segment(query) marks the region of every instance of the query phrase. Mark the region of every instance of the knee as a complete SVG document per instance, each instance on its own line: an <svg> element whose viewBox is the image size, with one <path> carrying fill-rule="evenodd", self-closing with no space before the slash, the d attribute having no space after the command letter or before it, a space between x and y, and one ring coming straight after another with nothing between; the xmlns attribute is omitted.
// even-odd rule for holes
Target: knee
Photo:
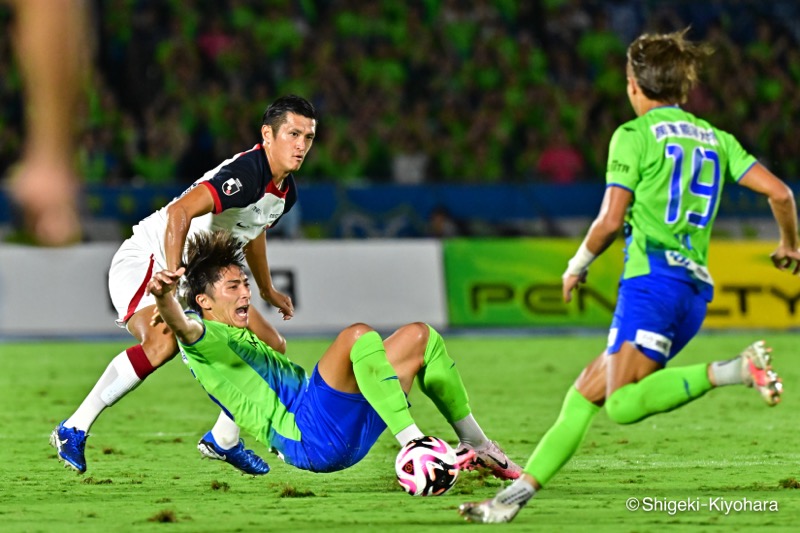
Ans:
<svg viewBox="0 0 800 533"><path fill-rule="evenodd" d="M159 336L152 338L145 338L141 344L145 354L152 367L157 368L175 357L178 352L177 342L174 337L170 336Z"/></svg>
<svg viewBox="0 0 800 533"><path fill-rule="evenodd" d="M362 336L367 333L374 331L374 329L365 323L354 323L344 329L339 335L340 339L349 341L350 343L354 343Z"/></svg>
<svg viewBox="0 0 800 533"><path fill-rule="evenodd" d="M625 418L622 413L620 409L618 409L614 403L610 401L605 402L605 407L608 418L612 421L618 424L625 425Z"/></svg>
<svg viewBox="0 0 800 533"><path fill-rule="evenodd" d="M416 346L424 349L428 342L430 335L430 330L427 324L422 322L415 322L404 325L397 331L407 338Z"/></svg>
<svg viewBox="0 0 800 533"><path fill-rule="evenodd" d="M634 411L630 409L629 402L633 399L624 394L619 394L619 390L609 396L605 403L606 412L609 419L618 424L623 425L631 424L636 422L640 419L635 416Z"/></svg>

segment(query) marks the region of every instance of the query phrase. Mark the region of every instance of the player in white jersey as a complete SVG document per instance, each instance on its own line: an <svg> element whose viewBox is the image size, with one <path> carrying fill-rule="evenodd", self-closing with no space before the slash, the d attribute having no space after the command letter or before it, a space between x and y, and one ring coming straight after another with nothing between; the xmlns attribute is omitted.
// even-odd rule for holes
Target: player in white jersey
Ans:
<svg viewBox="0 0 800 533"><path fill-rule="evenodd" d="M116 356L76 412L56 427L51 435L51 443L58 451L58 458L82 474L86 470L85 443L89 429L101 412L138 386L147 376L178 353L177 343L171 330L154 317L155 303L153 296L145 293L145 287L153 273L165 269L175 271L181 266L187 236L202 231L225 229L240 241L262 298L279 310L285 321L294 315L292 299L274 288L266 255L266 229L271 227L296 203L297 191L292 172L298 170L313 143L316 127L316 114L312 105L301 97L290 95L276 100L264 113L261 129L262 143L225 161L198 180L182 195L134 226L132 237L125 241L114 256L109 273L109 288L113 304L119 316L116 324L127 329L139 342ZM204 456L224 460L246 473L256 475L268 472L267 464L250 450L246 450L239 436L239 428L224 409L215 425L200 441L198 448ZM250 329L267 344L281 353L285 353L285 340L263 316L251 309Z"/></svg>

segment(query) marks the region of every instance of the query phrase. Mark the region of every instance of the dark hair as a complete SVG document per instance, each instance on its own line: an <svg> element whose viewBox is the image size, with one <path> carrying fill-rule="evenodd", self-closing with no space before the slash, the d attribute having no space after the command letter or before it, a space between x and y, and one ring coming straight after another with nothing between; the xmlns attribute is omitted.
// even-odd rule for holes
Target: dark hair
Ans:
<svg viewBox="0 0 800 533"><path fill-rule="evenodd" d="M713 49L707 43L694 43L684 39L689 27L681 31L665 34L644 34L635 39L628 48L627 57L633 76L647 98L664 103L684 103L690 91L698 81L698 72L705 58L713 53Z"/></svg>
<svg viewBox="0 0 800 533"><path fill-rule="evenodd" d="M262 125L267 125L271 127L274 135L278 133L279 127L287 121L286 117L288 113L293 113L315 120L317 119L315 109L309 101L297 95L290 94L279 98L270 105L265 111L263 116Z"/></svg>
<svg viewBox="0 0 800 533"><path fill-rule="evenodd" d="M186 296L189 307L199 313L203 313L196 301L196 297L201 294L208 293L213 285L222 278L223 271L230 266L237 266L243 269L244 257L241 244L226 231L216 231L212 232L199 232L188 239L187 254L185 263L186 271L184 275L189 289Z"/></svg>

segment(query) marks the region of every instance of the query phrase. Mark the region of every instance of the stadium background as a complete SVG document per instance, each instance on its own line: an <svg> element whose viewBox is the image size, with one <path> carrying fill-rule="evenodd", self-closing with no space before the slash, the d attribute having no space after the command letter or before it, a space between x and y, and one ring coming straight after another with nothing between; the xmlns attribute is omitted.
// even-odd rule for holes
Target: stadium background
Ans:
<svg viewBox="0 0 800 533"><path fill-rule="evenodd" d="M445 301L441 326L602 326L608 317L620 254L606 254L608 275L594 277L601 299L591 320L551 303L552 293L534 294L540 303L530 302L530 285L554 285L575 243L571 239L552 253L526 238L575 238L582 235L600 205L608 138L617 124L634 116L623 91L626 43L643 30L670 31L691 25L691 38L709 40L717 51L686 107L734 133L760 160L798 190L800 139L791 128L800 114L800 5L791 1L761 2L737 1L697 2L548 0L539 2L426 0L422 2L208 1L109 0L92 2L94 65L76 121L79 137L77 164L84 182L83 213L86 243L113 249L137 221L162 205L217 162L256 143L263 106L280 94L294 92L312 99L320 114L317 141L299 174L300 204L269 236L313 246L333 239L435 238L442 263L416 275L443 279L430 289L432 302ZM708 321L719 326L795 327L797 281L763 269L765 244L776 236L765 200L729 186L722 202L715 237L751 243L711 265L714 275L741 281L718 292L723 310ZM20 79L9 44L13 19L7 7L0 7L0 172L7 180L24 134ZM475 283L495 283L516 279L511 296L476 315L466 303ZM6 243L26 243L14 207L0 189L0 235ZM19 316L10 269L26 248L4 247L4 316ZM474 265L483 255L480 239L508 239L512 251L488 265ZM20 332L13 321L0 321L0 334ZM399 298L390 290L373 295L379 304ZM58 271L52 281L72 279L80 272ZM344 245L330 248L335 256L349 253ZM273 262L284 255L271 246ZM33 268L30 277L49 276Z"/></svg>

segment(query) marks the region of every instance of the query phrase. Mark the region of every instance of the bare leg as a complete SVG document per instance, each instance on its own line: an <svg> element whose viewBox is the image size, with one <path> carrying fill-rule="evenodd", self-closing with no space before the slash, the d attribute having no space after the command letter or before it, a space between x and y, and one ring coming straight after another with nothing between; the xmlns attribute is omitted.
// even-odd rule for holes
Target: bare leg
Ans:
<svg viewBox="0 0 800 533"><path fill-rule="evenodd" d="M350 357L353 346L361 336L373 330L365 324L358 323L350 326L341 331L335 340L326 350L318 363L318 370L320 375L329 386L338 391L349 393L358 393L359 389L353 369L353 364Z"/></svg>
<svg viewBox="0 0 800 533"><path fill-rule="evenodd" d="M386 351L386 357L397 373L403 391L407 394L412 387L414 378L422 367L424 354L429 334L427 325L419 322L404 325L383 341ZM353 345L365 333L374 330L365 324L354 324L343 330L322 356L318 367L320 374L328 385L337 390L353 393L359 392L350 357Z"/></svg>
<svg viewBox="0 0 800 533"><path fill-rule="evenodd" d="M645 356L632 342L624 342L620 348L619 352L608 357L608 364L606 397L608 397L621 387L631 383L637 383L649 375L663 368L661 364Z"/></svg>
<svg viewBox="0 0 800 533"><path fill-rule="evenodd" d="M47 245L65 245L76 241L81 236L77 200L79 182L74 169L74 124L75 110L84 76L88 73L89 62L85 3L66 0L20 0L11 2L15 9L17 32L16 51L25 84L26 102L26 134L24 154L20 171L11 181L11 194L23 208L25 224L37 242Z"/></svg>
<svg viewBox="0 0 800 533"><path fill-rule="evenodd" d="M163 324L151 327L150 322L155 305L136 312L128 323L128 330L141 343L127 349L119 354L113 359L90 392L75 412L64 423L64 427L72 427L87 432L100 414L105 408L112 405L135 388L150 374L165 362L174 357L177 352L177 344L171 331Z"/></svg>
<svg viewBox="0 0 800 533"><path fill-rule="evenodd" d="M605 351L586 366L574 383L575 387L582 396L591 402L598 406L603 406L606 397L608 362L608 357Z"/></svg>
<svg viewBox="0 0 800 533"><path fill-rule="evenodd" d="M387 358L397 373L403 390L407 395L410 391L414 380L424 363L424 356L429 337L429 330L428 325L420 322L415 322L403 326L394 332L391 336L383 341L386 348Z"/></svg>
<svg viewBox="0 0 800 533"><path fill-rule="evenodd" d="M401 444L423 435L414 423L408 408L404 386L410 387L414 375L401 375L389 360L386 347L378 334L367 325L359 323L350 326L341 332L323 355L318 364L319 374L328 385L338 391L350 393L360 392L380 416ZM405 363L412 354L414 346L420 344L419 331L423 325L408 325L397 331L389 345L393 361L399 364L404 371L414 366ZM416 328L418 333L411 333Z"/></svg>

